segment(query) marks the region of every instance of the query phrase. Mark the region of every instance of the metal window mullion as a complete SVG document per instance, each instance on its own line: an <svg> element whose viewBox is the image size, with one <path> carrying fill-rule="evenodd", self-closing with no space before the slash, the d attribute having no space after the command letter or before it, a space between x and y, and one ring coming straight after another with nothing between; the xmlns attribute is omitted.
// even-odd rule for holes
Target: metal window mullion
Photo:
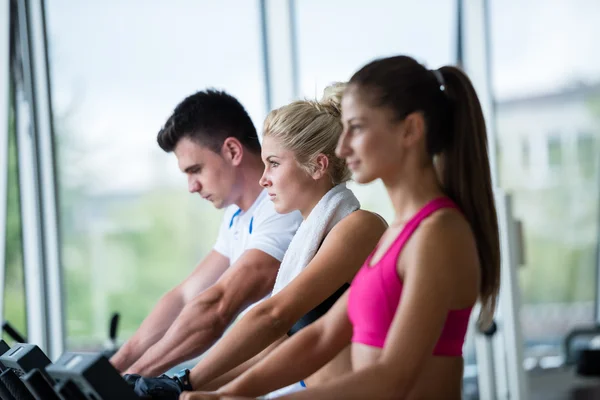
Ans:
<svg viewBox="0 0 600 400"><path fill-rule="evenodd" d="M596 326L600 326L600 201L596 207L597 216L596 217L597 224L596 227L596 248L595 261L596 265L595 272L596 273L595 280L595 291L594 314L594 319ZM598 190L600 190L600 165L596 169L597 176L596 177L596 181L598 184Z"/></svg>
<svg viewBox="0 0 600 400"><path fill-rule="evenodd" d="M297 52L295 2L291 0L284 1L280 0L260 0L261 29L263 45L265 84L267 103L267 113L273 108L277 108L289 103L298 96L298 61Z"/></svg>
<svg viewBox="0 0 600 400"><path fill-rule="evenodd" d="M487 0L471 0L462 2L462 37L463 67L468 74L477 92L483 110L488 136L488 149L493 187L499 187L499 173L496 158L496 138L495 111L492 85L490 40L489 35L489 24L487 12Z"/></svg>
<svg viewBox="0 0 600 400"><path fill-rule="evenodd" d="M56 359L61 355L64 349L64 328L62 286L62 272L60 258L60 247L58 223L56 165L55 161L53 125L47 51L46 28L43 0L34 0L29 2L29 9L32 57L35 61L32 66L35 107L37 138L38 161L40 189L43 243L44 243L45 287L47 296L46 301L48 317L49 355L51 359Z"/></svg>
<svg viewBox="0 0 600 400"><path fill-rule="evenodd" d="M6 253L7 213L8 187L8 153L9 131L10 83L10 22L9 18L10 12L10 0L0 0L0 27L2 27L0 33L0 60L3 60L0 66L0 88L3 88L0 94L0 322L4 320L4 297L5 287Z"/></svg>
<svg viewBox="0 0 600 400"><path fill-rule="evenodd" d="M261 45L263 64L263 76L265 88L265 101L266 113L270 112L272 107L270 71L268 35L267 10L267 0L259 0L258 3L261 41Z"/></svg>
<svg viewBox="0 0 600 400"><path fill-rule="evenodd" d="M462 13L464 68L469 75L477 91L483 110L488 132L488 148L492 178L496 200L501 246L501 285L496 321L498 325L498 331L492 340L491 353L486 338L480 336L476 339L479 343L478 348L486 359L494 374L495 398L502 399L524 400L528 398L527 379L523 365L523 341L519 315L520 305L520 293L517 273L519 246L510 198L499 187L499 168L496 158L496 137L493 90L492 89L490 23L487 0L470 0L462 2Z"/></svg>
<svg viewBox="0 0 600 400"><path fill-rule="evenodd" d="M494 357L495 353L494 348L498 341L496 337L488 337L479 333L477 326L473 326L472 332L475 332L474 343L477 365L477 376L479 397L488 400L497 400L498 386L501 386L501 382L497 382L497 369L502 367L497 365L499 360ZM469 34L468 30L471 27L467 24L472 21L473 16L466 12L466 5L464 0L457 0L456 17L456 64L468 71L471 75L472 69L481 68L480 64L476 67L471 63L467 64L465 58L465 51L469 51L473 45L472 39L466 44L465 35ZM470 76L480 96L480 100L485 113L489 108L489 97L484 97L485 94L479 91L480 86L487 83L474 74ZM471 323L476 325L477 318L472 318ZM469 16L469 20L465 21L467 15ZM481 47L481 42L475 44ZM478 314L479 309L475 310Z"/></svg>
<svg viewBox="0 0 600 400"><path fill-rule="evenodd" d="M520 244L517 223L513 217L512 196L499 191L496 203L499 216L500 231L505 233L501 236L502 265L501 274L501 287L499 299L501 313L501 329L503 341L503 346L501 354L505 356L506 368L505 372L508 388L507 399L524 400L529 398L528 378L524 369L524 341L520 318L521 296L517 272L519 266Z"/></svg>
<svg viewBox="0 0 600 400"><path fill-rule="evenodd" d="M596 264L595 273L596 273L595 280L595 293L594 314L594 318L596 326L600 326L600 201L597 207L597 218L596 249L595 260ZM598 177L597 179L600 179L600 171Z"/></svg>
<svg viewBox="0 0 600 400"><path fill-rule="evenodd" d="M40 210L37 195L36 162L33 149L34 144L31 135L31 125L29 105L22 86L17 88L15 110L15 120L17 132L18 161L19 175L21 219L23 247L24 275L26 300L27 323L28 341L47 351L47 315L45 305L45 290L41 232L39 228Z"/></svg>
<svg viewBox="0 0 600 400"><path fill-rule="evenodd" d="M292 96L293 99L297 99L300 94L300 74L298 46L298 35L297 4L296 0L288 0L288 8L289 34L290 36L289 41L290 45L289 48L291 64Z"/></svg>
<svg viewBox="0 0 600 400"><path fill-rule="evenodd" d="M36 136L33 78L27 0L18 0L18 24L20 63L21 71L13 71L15 77L16 91L15 117L17 132L18 158L24 262L28 341L41 347L43 351L48 351L48 325L46 305L46 293L41 214L39 190L38 168Z"/></svg>

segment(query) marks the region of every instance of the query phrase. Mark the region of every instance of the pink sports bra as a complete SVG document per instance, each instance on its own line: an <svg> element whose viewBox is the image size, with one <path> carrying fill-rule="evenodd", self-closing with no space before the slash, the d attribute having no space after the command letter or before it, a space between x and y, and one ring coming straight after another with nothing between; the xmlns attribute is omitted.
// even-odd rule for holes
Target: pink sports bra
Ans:
<svg viewBox="0 0 600 400"><path fill-rule="evenodd" d="M348 315L353 327L353 335L351 341L377 347L383 347L402 294L403 284L397 272L397 261L403 247L422 221L436 211L445 208L458 208L449 198L437 198L427 204L408 222L381 259L376 265L370 266L370 262L377 248L373 251L355 277L350 288L348 304ZM437 356L461 356L472 306L471 308L449 311L443 330L433 352Z"/></svg>

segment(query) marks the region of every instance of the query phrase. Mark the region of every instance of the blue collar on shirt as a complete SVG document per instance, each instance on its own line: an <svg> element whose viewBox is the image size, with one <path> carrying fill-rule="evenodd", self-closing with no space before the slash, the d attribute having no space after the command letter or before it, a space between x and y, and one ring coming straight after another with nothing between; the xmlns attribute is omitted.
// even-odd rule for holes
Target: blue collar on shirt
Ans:
<svg viewBox="0 0 600 400"><path fill-rule="evenodd" d="M234 214L233 213L229 226L230 230L231 229L233 225L235 219L242 211L240 207ZM252 234L253 228L253 216L250 221L249 228L249 234Z"/></svg>

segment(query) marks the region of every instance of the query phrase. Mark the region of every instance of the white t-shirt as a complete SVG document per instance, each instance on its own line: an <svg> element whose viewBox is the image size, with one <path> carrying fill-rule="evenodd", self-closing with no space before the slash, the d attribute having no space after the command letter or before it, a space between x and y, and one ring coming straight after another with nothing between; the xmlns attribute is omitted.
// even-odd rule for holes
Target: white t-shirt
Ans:
<svg viewBox="0 0 600 400"><path fill-rule="evenodd" d="M286 214L278 214L275 210L272 202L268 199L267 191L263 190L249 209L245 212L235 205L229 206L225 211L214 248L219 253L229 258L231 266L248 249L258 249L281 261L302 220L300 212L296 211Z"/></svg>

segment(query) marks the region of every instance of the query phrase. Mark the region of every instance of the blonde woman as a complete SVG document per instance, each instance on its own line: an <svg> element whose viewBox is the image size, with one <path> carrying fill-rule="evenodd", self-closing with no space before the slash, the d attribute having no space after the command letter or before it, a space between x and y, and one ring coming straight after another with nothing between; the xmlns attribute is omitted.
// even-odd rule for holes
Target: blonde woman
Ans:
<svg viewBox="0 0 600 400"><path fill-rule="evenodd" d="M260 303L243 316L221 340L215 345L189 374L183 375L182 384L171 384L170 378L141 378L135 385L137 394L165 396L168 391L176 398L182 389L205 390L217 389L250 368L295 333L309 325L325 313L345 291L364 260L373 249L386 228L385 222L377 215L360 209L360 203L344 183L350 178L350 172L344 160L335 155L335 148L342 132L340 101L345 84L337 84L326 89L322 101L297 101L271 112L265 120L262 158L266 168L259 182L267 191L276 211L281 214L299 210L304 219L284 257L270 298ZM292 392L323 383L350 370L350 354L347 348L341 351L329 363L306 379L286 387L282 392ZM280 395L275 393L270 398Z"/></svg>

